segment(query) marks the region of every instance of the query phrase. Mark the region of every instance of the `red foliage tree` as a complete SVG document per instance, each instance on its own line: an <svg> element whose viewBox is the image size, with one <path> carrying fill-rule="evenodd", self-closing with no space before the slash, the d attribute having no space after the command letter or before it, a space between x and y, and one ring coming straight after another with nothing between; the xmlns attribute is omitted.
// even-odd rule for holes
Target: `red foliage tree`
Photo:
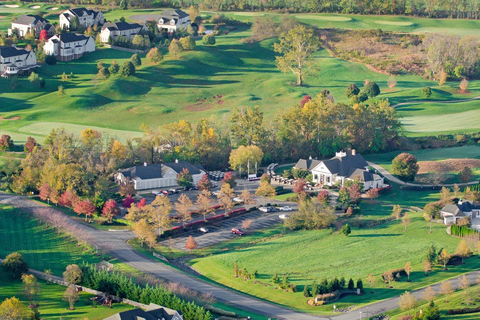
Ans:
<svg viewBox="0 0 480 320"><path fill-rule="evenodd" d="M26 142L24 146L24 151L30 153L32 152L35 146L37 146L36 140L32 137L28 137Z"/></svg>
<svg viewBox="0 0 480 320"><path fill-rule="evenodd" d="M73 205L73 211L79 215L82 214L85 214L85 221L87 221L88 217L92 216L95 213L96 209L94 205L90 200L87 199L85 200L76 201Z"/></svg>
<svg viewBox="0 0 480 320"><path fill-rule="evenodd" d="M4 134L0 137L0 150L3 151L8 151L13 149L14 145L14 143L11 137L11 136Z"/></svg>
<svg viewBox="0 0 480 320"><path fill-rule="evenodd" d="M140 208L138 209L145 207L146 203L146 199L144 198L142 198L137 204L137 208Z"/></svg>
<svg viewBox="0 0 480 320"><path fill-rule="evenodd" d="M233 172L226 172L223 179L222 178L222 183L226 183L230 185L231 188L234 188L236 186L236 182L234 177L232 173Z"/></svg>
<svg viewBox="0 0 480 320"><path fill-rule="evenodd" d="M302 99L300 103L300 107L303 107L306 103L312 99L311 96L307 95L305 95Z"/></svg>
<svg viewBox="0 0 480 320"><path fill-rule="evenodd" d="M69 190L68 190L62 194L58 202L61 206L72 208L74 204L74 203L78 202L78 198L75 194L75 193Z"/></svg>
<svg viewBox="0 0 480 320"><path fill-rule="evenodd" d="M135 201L129 194L124 200L122 203L122 207L126 208L130 208L133 203L135 203Z"/></svg>
<svg viewBox="0 0 480 320"><path fill-rule="evenodd" d="M350 193L350 198L351 202L357 202L360 198L361 197L360 186L356 183L349 188L348 189L349 195Z"/></svg>
<svg viewBox="0 0 480 320"><path fill-rule="evenodd" d="M294 193L301 197L305 196L306 192L305 188L306 186L306 182L304 179L300 179L298 180L297 180L294 186L294 190L293 188Z"/></svg>
<svg viewBox="0 0 480 320"><path fill-rule="evenodd" d="M323 190L321 191L320 191L317 197L318 197L319 202L323 204L327 204L329 194L327 190Z"/></svg>
<svg viewBox="0 0 480 320"><path fill-rule="evenodd" d="M42 31L41 29L39 36L39 40L40 42L48 40L48 35L47 30L43 29Z"/></svg>
<svg viewBox="0 0 480 320"><path fill-rule="evenodd" d="M206 174L202 176L202 177L199 181L197 185L197 187L198 189L204 191L202 190L207 190L211 189L213 185L212 184L207 174Z"/></svg>
<svg viewBox="0 0 480 320"><path fill-rule="evenodd" d="M106 201L104 206L102 210L102 216L107 219L108 219L110 223L112 223L113 217L117 215L118 213L117 201L111 199L107 201Z"/></svg>
<svg viewBox="0 0 480 320"><path fill-rule="evenodd" d="M194 238L193 236L189 236L187 239L185 248L188 250L192 250L198 248L198 244Z"/></svg>
<svg viewBox="0 0 480 320"><path fill-rule="evenodd" d="M39 195L40 199L45 201L45 200L49 199L50 195L52 191L52 190L49 184L48 183L44 183L40 188L39 191Z"/></svg>
<svg viewBox="0 0 480 320"><path fill-rule="evenodd" d="M369 189L366 193L367 198L372 199L374 199L378 197L379 195L379 193L377 189Z"/></svg>

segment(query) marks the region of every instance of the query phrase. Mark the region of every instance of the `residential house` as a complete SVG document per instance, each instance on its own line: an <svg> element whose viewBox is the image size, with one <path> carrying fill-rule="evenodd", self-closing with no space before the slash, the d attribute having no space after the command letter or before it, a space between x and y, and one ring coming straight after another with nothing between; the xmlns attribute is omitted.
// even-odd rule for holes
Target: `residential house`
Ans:
<svg viewBox="0 0 480 320"><path fill-rule="evenodd" d="M149 304L145 311L139 308L126 311L119 313L103 319L104 320L183 320L183 316L177 311L164 307L151 303Z"/></svg>
<svg viewBox="0 0 480 320"><path fill-rule="evenodd" d="M461 200L454 204L447 204L440 210L440 214L444 221L444 225L449 225L458 223L458 220L468 217L468 218L473 219L480 218L480 204L475 204L468 201L463 201Z"/></svg>
<svg viewBox="0 0 480 320"><path fill-rule="evenodd" d="M353 149L351 150L337 152L335 157L324 161L316 160L311 158L307 159L300 159L297 163L294 168L311 171L313 182L325 185L332 186L337 184L344 185L346 180L357 180L364 184L364 190L375 188L381 188L384 184L384 178L368 170L368 165L364 158Z"/></svg>
<svg viewBox="0 0 480 320"><path fill-rule="evenodd" d="M86 36L81 34L69 33L63 33L52 37L46 42L43 48L46 55L55 55L59 61L68 61L79 58L85 54L95 51L95 43L94 39L90 36Z"/></svg>
<svg viewBox="0 0 480 320"><path fill-rule="evenodd" d="M185 29L191 24L190 17L186 12L176 9L178 10L169 10L163 11L157 25L158 30L161 32L165 31L169 33L173 33L181 29Z"/></svg>
<svg viewBox="0 0 480 320"><path fill-rule="evenodd" d="M81 8L69 9L60 14L59 19L59 23L60 27L66 30L70 30L72 26L72 20L76 17L78 20L79 25L85 28L89 27L93 27L95 25L100 26L105 23L105 19L101 11L91 10L83 7Z"/></svg>
<svg viewBox="0 0 480 320"><path fill-rule="evenodd" d="M176 161L171 163L159 164L148 164L146 163L142 166L136 166L122 170L116 173L115 177L116 183L124 183L128 180L132 181L136 190L170 187L177 185L177 175L184 169L188 169L193 178L193 184L197 184L199 181L206 173L204 169L201 165L194 165L185 161Z"/></svg>
<svg viewBox="0 0 480 320"><path fill-rule="evenodd" d="M16 20L11 23L11 28L8 29L8 36L15 34L20 37L25 37L28 33L33 32L35 37L37 38L40 36L40 32L45 29L50 37L52 35L55 33L55 27L49 23L49 21L38 15L20 15Z"/></svg>
<svg viewBox="0 0 480 320"><path fill-rule="evenodd" d="M117 22L113 23L108 23L104 24L101 30L100 38L103 43L107 43L110 39L114 40L120 36L122 36L130 40L133 40L134 36L138 34L143 30L144 26L137 23Z"/></svg>
<svg viewBox="0 0 480 320"><path fill-rule="evenodd" d="M0 76L9 78L8 77L20 75L26 75L30 74L32 70L38 67L35 53L32 51L28 51L22 48L13 47L12 45L8 47L0 47Z"/></svg>

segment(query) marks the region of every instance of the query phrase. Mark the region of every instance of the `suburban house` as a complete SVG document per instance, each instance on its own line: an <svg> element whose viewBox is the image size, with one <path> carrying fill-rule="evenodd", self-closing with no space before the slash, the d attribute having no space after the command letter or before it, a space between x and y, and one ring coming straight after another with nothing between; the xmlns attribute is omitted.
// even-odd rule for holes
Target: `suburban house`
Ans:
<svg viewBox="0 0 480 320"><path fill-rule="evenodd" d="M12 47L0 47L0 75L7 78L12 76L23 75L29 75L34 68L38 67L35 53L32 51L28 51L24 49L11 46Z"/></svg>
<svg viewBox="0 0 480 320"><path fill-rule="evenodd" d="M346 180L357 180L364 184L364 190L379 188L384 185L384 178L368 170L368 165L364 158L353 149L351 150L337 152L334 158L322 161L310 158L308 159L300 159L293 168L311 171L313 183L314 182L324 185L332 186L338 183L342 186Z"/></svg>
<svg viewBox="0 0 480 320"><path fill-rule="evenodd" d="M181 10L169 10L163 11L157 25L158 30L161 32L165 31L169 33L173 33L180 29L186 29L191 23L189 14Z"/></svg>
<svg viewBox="0 0 480 320"><path fill-rule="evenodd" d="M104 320L183 320L183 316L177 311L154 304L150 302L145 311L139 308L126 311L119 313L103 319Z"/></svg>
<svg viewBox="0 0 480 320"><path fill-rule="evenodd" d="M108 23L104 24L101 30L100 38L103 43L107 43L110 39L114 40L120 36L122 36L130 40L133 40L134 36L138 34L143 30L144 26L137 23L117 22L113 23Z"/></svg>
<svg viewBox="0 0 480 320"><path fill-rule="evenodd" d="M86 36L81 34L69 33L63 33L52 37L46 42L43 48L46 55L52 55L56 56L59 61L68 61L80 58L85 54L95 51L95 43L94 39L90 36Z"/></svg>
<svg viewBox="0 0 480 320"><path fill-rule="evenodd" d="M440 214L444 221L444 224L447 225L455 224L461 219L467 217L471 219L480 218L480 204L474 204L468 201L464 201L460 200L458 203L445 205L440 211Z"/></svg>
<svg viewBox="0 0 480 320"><path fill-rule="evenodd" d="M69 9L60 14L59 19L59 23L60 27L66 30L71 30L72 21L75 17L78 19L78 23L85 28L94 26L95 25L99 26L104 24L105 20L102 11L91 10L83 7L81 8Z"/></svg>
<svg viewBox="0 0 480 320"><path fill-rule="evenodd" d="M33 32L35 37L37 38L40 36L40 32L45 29L50 37L52 35L55 33L55 27L52 25L45 19L38 15L20 15L16 20L11 23L11 28L8 29L8 36L15 34L20 37L26 36L29 32Z"/></svg>
<svg viewBox="0 0 480 320"><path fill-rule="evenodd" d="M142 166L136 166L122 170L116 173L115 180L118 183L124 183L129 180L134 183L135 190L139 190L177 186L177 175L184 169L188 169L193 178L193 184L197 184L202 177L206 174L205 169L200 165L194 165L185 161L174 161L176 162L161 164L145 164Z"/></svg>

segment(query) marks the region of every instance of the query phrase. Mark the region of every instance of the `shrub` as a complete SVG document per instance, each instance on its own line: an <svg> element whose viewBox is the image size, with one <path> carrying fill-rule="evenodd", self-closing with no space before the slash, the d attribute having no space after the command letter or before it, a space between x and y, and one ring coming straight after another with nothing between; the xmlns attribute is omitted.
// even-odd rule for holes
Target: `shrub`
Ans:
<svg viewBox="0 0 480 320"><path fill-rule="evenodd" d="M196 45L196 43L193 37L192 36L188 36L180 39L180 43L184 50L191 50L195 49Z"/></svg>
<svg viewBox="0 0 480 320"><path fill-rule="evenodd" d="M208 45L215 45L216 42L215 37L214 35L205 35L202 39L203 44Z"/></svg>
<svg viewBox="0 0 480 320"><path fill-rule="evenodd" d="M369 98L372 98L380 94L380 89L378 85L374 82L368 82L364 87L364 91Z"/></svg>
<svg viewBox="0 0 480 320"><path fill-rule="evenodd" d="M392 162L392 166L393 174L398 176L401 179L405 181L413 181L418 171L419 167L417 163L417 160L414 155L407 153L402 153L395 157Z"/></svg>
<svg viewBox="0 0 480 320"><path fill-rule="evenodd" d="M120 69L120 74L127 77L135 74L135 68L134 64L130 61L126 61L122 66Z"/></svg>
<svg viewBox="0 0 480 320"><path fill-rule="evenodd" d="M27 272L29 268L28 267L27 263L23 260L23 256L19 253L18 252L14 252L8 255L7 255L3 262L1 266L5 273L10 274L11 278L15 279L19 278L22 274Z"/></svg>
<svg viewBox="0 0 480 320"><path fill-rule="evenodd" d="M133 54L130 60L136 68L137 67L141 66L141 60L137 53Z"/></svg>
<svg viewBox="0 0 480 320"><path fill-rule="evenodd" d="M431 88L427 86L428 87L424 87L422 91L423 95L427 98L429 98L431 96L432 92Z"/></svg>
<svg viewBox="0 0 480 320"><path fill-rule="evenodd" d="M353 98L351 97L356 96L360 93L360 89L353 83L349 85L346 91L346 94L348 98Z"/></svg>
<svg viewBox="0 0 480 320"><path fill-rule="evenodd" d="M163 56L158 48L154 47L155 48L149 49L151 50L147 53L146 58L147 63L150 64L154 65L158 64L163 60Z"/></svg>
<svg viewBox="0 0 480 320"><path fill-rule="evenodd" d="M14 147L14 143L10 135L4 134L0 137L0 151L9 151L13 149Z"/></svg>

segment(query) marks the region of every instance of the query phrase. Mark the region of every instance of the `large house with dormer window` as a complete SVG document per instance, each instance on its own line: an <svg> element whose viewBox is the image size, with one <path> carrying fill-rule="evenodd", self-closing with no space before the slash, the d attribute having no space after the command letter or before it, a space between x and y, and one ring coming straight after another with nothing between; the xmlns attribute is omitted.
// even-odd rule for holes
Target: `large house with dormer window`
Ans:
<svg viewBox="0 0 480 320"><path fill-rule="evenodd" d="M18 48L11 46L13 47L0 47L0 75L6 78L14 76L25 75L30 74L32 70L38 67L35 53L32 51L28 51L22 48Z"/></svg>
<svg viewBox="0 0 480 320"><path fill-rule="evenodd" d="M333 186L339 184L343 186L346 180L357 180L364 184L364 190L380 188L384 186L384 178L375 173L368 170L368 165L364 158L353 149L352 150L342 151L336 153L335 157L323 161L310 158L308 159L300 159L297 163L294 168L311 171L312 177L312 181L316 183L329 186Z"/></svg>
<svg viewBox="0 0 480 320"><path fill-rule="evenodd" d="M107 23L101 28L100 38L103 43L108 43L111 38L112 41L121 36L125 37L131 41L137 35L142 31L144 26L137 23L117 22L113 23Z"/></svg>
<svg viewBox="0 0 480 320"><path fill-rule="evenodd" d="M94 52L95 50L95 43L94 39L90 36L86 36L81 34L69 33L63 33L52 37L46 42L43 48L46 55L52 55L56 56L59 61L68 61L80 58L82 56L87 53Z"/></svg>
<svg viewBox="0 0 480 320"><path fill-rule="evenodd" d="M445 225L457 224L458 221L464 218L475 219L480 218L480 204L476 203L472 203L465 200L461 200L456 203L452 204L447 204L440 210L440 214L444 221Z"/></svg>
<svg viewBox="0 0 480 320"><path fill-rule="evenodd" d="M40 32L45 29L50 37L52 35L55 33L55 27L49 23L49 21L38 15L20 15L16 20L11 23L11 28L8 29L8 36L15 34L19 37L25 37L28 33L33 32L35 37L37 38L40 36Z"/></svg>
<svg viewBox="0 0 480 320"><path fill-rule="evenodd" d="M89 27L93 27L95 25L100 26L105 23L105 19L101 11L92 10L84 8L77 8L73 9L69 9L60 14L59 21L59 26L65 30L71 30L72 26L72 20L77 17L79 25L85 28Z"/></svg>
<svg viewBox="0 0 480 320"><path fill-rule="evenodd" d="M160 32L164 32L173 33L181 29L186 29L191 23L190 16L186 12L176 9L178 10L169 10L163 11L159 20L157 24L157 27Z"/></svg>

